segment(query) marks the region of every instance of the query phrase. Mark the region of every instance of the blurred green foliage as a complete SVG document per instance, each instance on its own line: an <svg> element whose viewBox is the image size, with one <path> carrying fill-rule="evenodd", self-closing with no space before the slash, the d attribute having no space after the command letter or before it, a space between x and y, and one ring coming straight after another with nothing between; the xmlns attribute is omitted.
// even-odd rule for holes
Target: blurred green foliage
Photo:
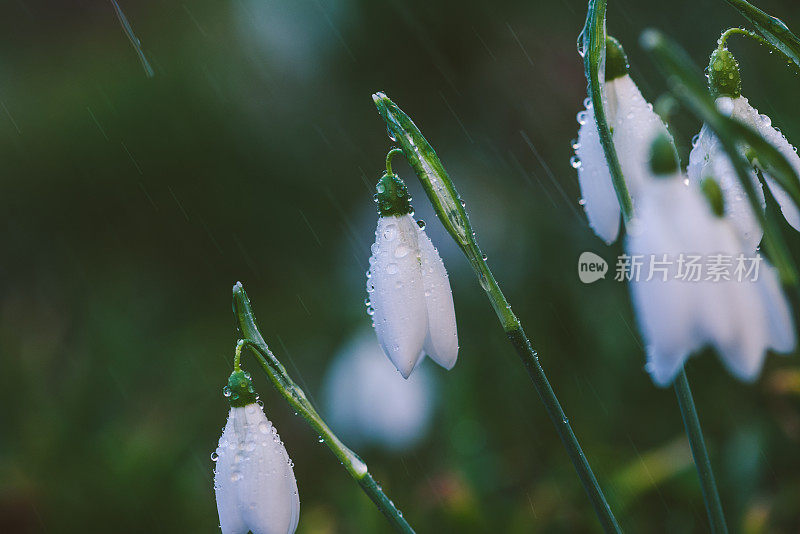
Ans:
<svg viewBox="0 0 800 534"><path fill-rule="evenodd" d="M608 279L589 286L580 283L574 269L579 252L592 249L611 262L621 247L605 248L591 233L579 208L576 174L569 164L586 82L574 45L586 11L582 0L472 2L280 0L119 1L157 74L148 80L108 1L9 0L0 15L0 242L4 252L0 265L0 532L214 532L217 524L210 459L228 410L221 391L230 371L236 332L229 302L232 283L245 281L265 337L299 383L315 397L331 357L366 322L364 278L375 221L372 194L390 143L369 95L383 89L412 115L438 152L461 192L483 248L535 346L624 530L631 532L705 532L706 518L672 391L655 388L643 369L644 357L624 285ZM359 451L418 532L597 532L590 505L522 367L506 341L468 266L433 216L407 165L398 161L394 169L410 183L416 210L449 267L462 343L459 362L450 373L438 369L441 401L433 431L419 448L397 456L371 450ZM688 367L730 523L735 532L797 532L800 527L800 369L796 357L771 357L756 385L738 384L709 352ZM301 493L300 533L387 532L386 522L311 432L253 367L257 388L293 459ZM723 2L657 2L610 1L608 29L626 45L635 79L651 102L664 92L663 81L636 44L640 30L653 25L678 39L703 66L722 28L745 23ZM743 93L796 143L800 143L797 96L800 79L751 43L731 42L743 71ZM762 0L758 5L800 29L800 8L795 0ZM680 110L673 124L684 158L699 124ZM797 253L800 236L786 234Z"/></svg>

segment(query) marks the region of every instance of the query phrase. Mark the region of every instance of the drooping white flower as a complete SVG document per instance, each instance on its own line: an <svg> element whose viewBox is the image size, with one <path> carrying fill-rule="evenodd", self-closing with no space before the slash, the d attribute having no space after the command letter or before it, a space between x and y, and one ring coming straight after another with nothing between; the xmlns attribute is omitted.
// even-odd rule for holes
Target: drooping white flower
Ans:
<svg viewBox="0 0 800 534"><path fill-rule="evenodd" d="M724 208L719 204L717 215L713 212L696 183L686 185L672 152L672 164L653 165L658 174L640 194L640 218L638 231L626 237L626 251L631 258L641 258L642 264L637 277L632 277L630 282L633 304L646 346L649 372L656 383L662 386L670 384L689 356L705 346L713 346L731 373L743 380L754 380L759 373L767 350L790 353L795 345L795 335L789 307L781 288L776 270L761 258L756 275L736 276L736 263L745 260L748 269L752 266L753 250L747 247L731 221L721 216ZM717 257L730 264L728 279L709 276L708 266ZM703 267L699 280L689 274L692 257L699 257ZM712 181L707 183L712 191L717 185ZM717 196L721 205L722 195L717 187Z"/></svg>
<svg viewBox="0 0 800 534"><path fill-rule="evenodd" d="M355 446L374 445L393 451L405 450L417 443L428 430L435 402L433 378L425 365L420 365L409 379L403 379L375 343L372 333L361 333L341 351L326 374L324 392L327 419L334 430L344 441Z"/></svg>
<svg viewBox="0 0 800 534"><path fill-rule="evenodd" d="M635 204L639 192L649 175L648 168L649 142L660 133L667 134L666 126L645 99L628 73L627 57L619 42L612 37L608 37L606 43L606 54L604 96L604 107L621 168L629 192ZM583 204L589 223L595 234L609 244L615 241L619 233L620 219L620 208L602 146L591 100L587 98L584 102L586 109L578 114L579 129L577 142L575 146L576 158L572 163L577 169Z"/></svg>
<svg viewBox="0 0 800 534"><path fill-rule="evenodd" d="M240 370L231 375L226 392L231 405L227 422L213 457L216 462L214 485L221 530L225 534L291 534L295 532L299 519L299 494L291 462L276 429L267 418L254 393L248 376Z"/></svg>
<svg viewBox="0 0 800 534"><path fill-rule="evenodd" d="M738 228L748 248L754 250L761 240L763 232L753 211L746 193L737 176L734 168L718 139L707 125L703 125L691 151L688 172L689 179L697 184L709 176L717 179L724 195L726 214ZM709 85L720 111L752 127L784 156L796 172L800 175L800 156L784 136L773 126L768 116L760 114L741 94L741 81L736 60L727 49L717 49L711 56L709 68ZM800 212L790 197L767 172L762 170L763 177L788 223L800 231ZM756 167L750 167L750 176L763 210L766 205L763 189L756 172ZM744 155L747 147L742 146Z"/></svg>
<svg viewBox="0 0 800 534"><path fill-rule="evenodd" d="M404 378L408 377L425 354L447 370L453 367L457 359L458 345L454 306L448 277L441 258L425 232L413 218L405 184L396 175L386 173L377 184L377 193L379 217L367 278L367 290L373 325L381 346L386 354Z"/></svg>

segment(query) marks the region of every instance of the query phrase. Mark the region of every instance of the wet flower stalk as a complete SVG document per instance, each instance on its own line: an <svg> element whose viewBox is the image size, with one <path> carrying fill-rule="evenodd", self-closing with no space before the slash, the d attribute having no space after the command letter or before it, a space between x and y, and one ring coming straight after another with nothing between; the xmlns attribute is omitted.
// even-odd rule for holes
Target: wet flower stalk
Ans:
<svg viewBox="0 0 800 534"><path fill-rule="evenodd" d="M295 412L304 418L336 457L348 473L354 479L387 519L395 531L408 534L414 531L395 504L385 493L369 472L367 465L334 434L310 402L304 392L291 378L284 367L268 347L257 326L248 297L241 283L237 283L233 288L233 309L242 338L239 342L242 348L249 348L268 377L275 387Z"/></svg>
<svg viewBox="0 0 800 534"><path fill-rule="evenodd" d="M380 114L386 123L391 138L399 144L407 160L417 175L440 221L468 259L494 309L507 336L523 363L556 429L592 503L599 520L606 532L620 532L619 526L601 489L573 430L549 382L536 352L496 281L480 249L466 213L465 206L436 153L410 118L383 93L375 93L373 99Z"/></svg>

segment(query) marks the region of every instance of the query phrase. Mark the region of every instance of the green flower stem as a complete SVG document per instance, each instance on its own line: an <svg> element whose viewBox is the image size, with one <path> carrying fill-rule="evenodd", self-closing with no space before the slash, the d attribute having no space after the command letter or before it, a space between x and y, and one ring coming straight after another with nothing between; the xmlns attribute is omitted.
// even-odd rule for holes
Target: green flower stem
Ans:
<svg viewBox="0 0 800 534"><path fill-rule="evenodd" d="M237 353L241 354L241 347L246 346L252 349L259 363L275 387L293 409L302 416L318 434L352 477L386 517L397 532L409 534L415 532L405 519L402 513L387 496L369 472L367 466L354 452L344 445L330 429L312 405L301 388L297 386L266 344L256 324L249 299L240 282L233 287L233 311L243 338L239 343Z"/></svg>
<svg viewBox="0 0 800 534"><path fill-rule="evenodd" d="M708 91L701 75L683 50L656 30L646 30L641 39L643 47L652 53L667 80L674 95L713 131L720 141L736 171L737 177L747 194L752 209L763 229L765 246L784 283L795 287L800 279L797 267L789 251L778 226L772 218L766 217L749 173L751 166L738 147L742 145L750 146L758 165L768 171L792 197L795 204L800 205L800 188L797 176L791 166L781 154L757 132L743 123L720 113Z"/></svg>
<svg viewBox="0 0 800 534"><path fill-rule="evenodd" d="M751 38L761 45L765 46L775 53L783 54L782 51L767 40L761 36L752 31L736 27L731 27L723 32L718 40L718 49L724 49L726 46L728 38L734 35L739 35Z"/></svg>
<svg viewBox="0 0 800 534"><path fill-rule="evenodd" d="M401 147L408 161L416 173L434 208L439 219L467 257L495 311L507 336L523 363L560 437L589 497L605 532L620 532L620 529L563 410L547 378L537 355L517 318L495 279L478 245L463 204L452 182L432 147L407 115L382 92L372 95L380 114L386 122L393 138Z"/></svg>
<svg viewBox="0 0 800 534"><path fill-rule="evenodd" d="M700 423L685 370L682 369L675 380L674 386L695 464L701 484L701 488L706 506L712 534L727 534L727 528L723 511L708 453L705 444Z"/></svg>
<svg viewBox="0 0 800 534"><path fill-rule="evenodd" d="M606 39L606 0L590 0L585 26L578 43L584 61L585 73L588 84L588 90L598 129L600 140L624 220L626 224L631 220L634 214L633 205L621 168L607 120L603 99L604 81L600 75L600 66L605 57Z"/></svg>

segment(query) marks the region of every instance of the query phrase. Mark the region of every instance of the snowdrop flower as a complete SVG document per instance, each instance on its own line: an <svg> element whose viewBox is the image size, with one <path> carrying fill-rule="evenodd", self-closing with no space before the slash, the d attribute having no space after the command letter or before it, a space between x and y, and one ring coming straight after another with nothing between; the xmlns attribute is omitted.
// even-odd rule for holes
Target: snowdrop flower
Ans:
<svg viewBox="0 0 800 534"><path fill-rule="evenodd" d="M423 364L407 381L401 377L376 344L372 334L363 332L348 344L336 358L326 375L324 390L325 403L331 426L341 438L357 447L364 445L376 445L392 451L405 450L415 445L425 434L429 427L435 401L433 378Z"/></svg>
<svg viewBox="0 0 800 534"><path fill-rule="evenodd" d="M776 270L762 259L756 276L737 277L732 266L730 279L712 280L706 265L720 254L736 263L738 258L754 258L753 251L744 244L736 228L724 216L723 195L715 181L708 177L701 188L695 183L685 184L672 144L667 138L659 137L653 145L652 168L654 178L640 196L640 231L626 238L627 255L644 258L638 278L631 277L632 300L647 349L648 369L654 381L661 387L671 383L689 356L706 345L714 346L731 373L743 380L754 380L760 371L766 351L791 352L795 345L795 334L788 304L780 286ZM687 276L689 256L699 256L704 266L699 280ZM712 208L703 196L703 191L714 201Z"/></svg>
<svg viewBox="0 0 800 534"><path fill-rule="evenodd" d="M231 406L227 422L215 453L211 456L216 462L214 485L221 530L226 534L293 534L299 519L299 496L291 462L277 432L258 403L247 373L237 370L232 373L225 391Z"/></svg>
<svg viewBox="0 0 800 534"><path fill-rule="evenodd" d="M421 226L414 219L407 189L402 180L391 172L390 159L394 149L387 157L387 170L376 186L379 218L367 274L368 309L372 316L372 323L384 352L405 379L426 354L449 371L457 360L458 344L454 306L448 277L442 259Z"/></svg>
<svg viewBox="0 0 800 534"><path fill-rule="evenodd" d="M755 250L761 240L763 232L749 202L746 192L737 178L735 170L718 139L707 125L703 125L690 154L688 174L690 180L698 184L709 175L717 179L724 195L726 214L737 227L745 243L750 250ZM741 93L741 79L737 61L728 49L720 48L712 53L708 70L709 87L716 100L718 108L721 112L739 120L752 127L784 156L796 172L800 173L800 158L790 143L771 123L769 117L760 114ZM778 203L784 216L791 226L800 231L800 212L789 196L768 173L762 170L762 174L772 194ZM766 205L763 190L754 166L749 172L763 209ZM744 155L747 147L741 147Z"/></svg>
<svg viewBox="0 0 800 534"><path fill-rule="evenodd" d="M645 99L628 73L628 62L623 48L617 40L609 36L606 41L605 84L604 104L607 120L628 190L635 204L640 190L649 176L648 161L650 141L658 134L668 134L664 123ZM579 129L573 166L577 168L580 188L588 221L595 234L609 244L617 239L620 223L620 208L602 147L591 99L584 100L585 109L578 114Z"/></svg>

